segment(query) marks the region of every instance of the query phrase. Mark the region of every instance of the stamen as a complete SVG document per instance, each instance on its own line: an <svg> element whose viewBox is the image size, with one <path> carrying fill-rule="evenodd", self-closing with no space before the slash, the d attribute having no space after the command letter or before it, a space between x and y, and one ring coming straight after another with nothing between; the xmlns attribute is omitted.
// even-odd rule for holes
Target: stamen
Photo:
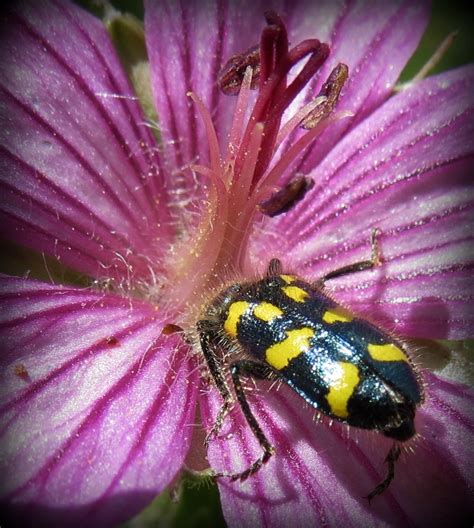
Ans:
<svg viewBox="0 0 474 528"><path fill-rule="evenodd" d="M302 128L307 129L307 130L313 128L330 114L333 110L338 102L341 91L348 77L348 68L346 64L339 63L332 71L327 80L323 85L318 95L327 97L326 103L320 106L305 119L302 124Z"/></svg>
<svg viewBox="0 0 474 528"><path fill-rule="evenodd" d="M297 113L282 126L277 137L276 144L276 150L282 142L314 109L325 102L327 98L324 96L319 96L314 99L301 108Z"/></svg>
<svg viewBox="0 0 474 528"><path fill-rule="evenodd" d="M261 90L278 63L286 58L288 51L288 37L285 25L277 13L269 10L264 13L265 18L268 25L262 32L260 47L261 77L260 80L260 90Z"/></svg>
<svg viewBox="0 0 474 528"><path fill-rule="evenodd" d="M316 39L304 41L287 53L287 57L278 64L260 93L250 118L265 123L265 137L253 179L254 186L261 177L274 153L274 149L282 114L315 73L325 61L329 53L329 49L326 44L322 44ZM291 68L308 54L312 54L301 71L292 82L278 98L275 94L282 82L286 82L286 76ZM249 139L250 131L248 127L241 144L244 149ZM271 104L275 100L275 104Z"/></svg>
<svg viewBox="0 0 474 528"><path fill-rule="evenodd" d="M254 185L259 180L274 154L274 150L282 115L286 109L309 81L325 61L329 53L329 49L326 44L322 44L317 40L308 40L303 42L291 50L288 54L288 61L290 68L311 52L311 55L301 71L278 99L271 111L266 121L265 132L266 139L265 144L258 162L254 177Z"/></svg>
<svg viewBox="0 0 474 528"><path fill-rule="evenodd" d="M255 204L249 209L248 204L253 201L250 192L251 184L263 138L264 127L262 123L257 123L253 129L246 157L241 172L236 175L231 189L229 209L232 221L229 224L229 231L227 234L226 247L222 251L222 261L224 265L235 260L235 249L240 247L240 251L245 253L245 249L250 232L250 221L255 212ZM237 258L237 262L240 263L240 252Z"/></svg>
<svg viewBox="0 0 474 528"><path fill-rule="evenodd" d="M283 111L299 92L298 86L304 87L311 77L323 63L328 56L329 50L326 44L321 44L317 39L304 41L290 51L285 59L280 62L270 76L267 82L261 91L252 113L252 118L256 121L266 122L265 110L268 104L273 100L279 101L272 109L272 114L278 104L278 111L283 107ZM292 87L293 98L287 102L282 103L280 97L276 97L275 93L279 86L286 77L292 67L311 53L317 55L317 59L310 62L313 57L310 58L303 69L290 86L285 91L286 99L289 99L288 89Z"/></svg>
<svg viewBox="0 0 474 528"><path fill-rule="evenodd" d="M288 60L290 67L288 70L307 56L307 55L312 54L303 68L286 90L284 99L279 100L274 109L275 112L281 112L288 107L298 94L315 74L326 60L329 54L329 47L325 44L320 42L316 39L312 39L304 41L294 48L288 54ZM318 95L327 95L323 93Z"/></svg>
<svg viewBox="0 0 474 528"><path fill-rule="evenodd" d="M286 89L282 96L277 99L269 117L266 122L266 135L269 136L271 131L277 131L280 125L281 118L283 113L324 62L329 54L329 48L315 39L302 42L288 53L288 70L307 55L311 52L311 56L301 71ZM273 147L267 149L267 156L272 156L274 152L274 146L276 142L276 138L271 138L272 142L268 141L268 146ZM262 156L262 166L267 160Z"/></svg>
<svg viewBox="0 0 474 528"><path fill-rule="evenodd" d="M274 26L267 26L262 33L260 45L260 84L259 89L262 89L275 67L275 42L278 38L279 28Z"/></svg>
<svg viewBox="0 0 474 528"><path fill-rule="evenodd" d="M211 183L208 196L209 205L203 209L203 213L194 236L184 247L184 255L178 255L173 261L172 271L180 280L171 279L170 283L174 286L170 292L176 307L185 302L192 303L195 297L202 295L202 285L209 280L209 274L214 268L221 251L225 234L226 223L221 220L228 217L228 192L219 174L209 169L208 175Z"/></svg>
<svg viewBox="0 0 474 528"><path fill-rule="evenodd" d="M231 208L236 214L237 217L248 200L249 191L251 186L254 172L263 138L264 127L262 123L257 123L252 132L250 141L242 169L240 173L236 174L234 179L231 197Z"/></svg>
<svg viewBox="0 0 474 528"><path fill-rule="evenodd" d="M218 173L222 163L220 150L216 132L209 112L199 97L192 92L188 92L187 95L192 98L200 113L205 127L209 145L209 151L212 170Z"/></svg>
<svg viewBox="0 0 474 528"><path fill-rule="evenodd" d="M246 250L251 230L249 226L252 218L259 202L262 202L268 194L268 190L275 187L282 174L304 148L308 145L330 124L336 120L346 117L353 114L347 111L334 114L301 137L296 144L291 147L279 161L272 170L248 196L243 210L239 210L239 221L234 232L236 237L239 237L239 244L232 243L232 247L239 247L237 263L240 269L244 270L245 266Z"/></svg>
<svg viewBox="0 0 474 528"><path fill-rule="evenodd" d="M266 188L275 186L283 173L302 151L305 148L332 123L337 120L354 115L350 112L345 111L338 113L336 113L331 116L317 125L300 138L296 143L291 146L285 154L275 165L265 178L262 183ZM258 194L261 194L262 184L258 189Z"/></svg>
<svg viewBox="0 0 474 528"><path fill-rule="evenodd" d="M249 65L245 71L233 116L233 120L229 139L229 143L226 161L229 162L230 160L235 158L243 133L243 124L248 104L250 93L252 86L253 73L252 69Z"/></svg>

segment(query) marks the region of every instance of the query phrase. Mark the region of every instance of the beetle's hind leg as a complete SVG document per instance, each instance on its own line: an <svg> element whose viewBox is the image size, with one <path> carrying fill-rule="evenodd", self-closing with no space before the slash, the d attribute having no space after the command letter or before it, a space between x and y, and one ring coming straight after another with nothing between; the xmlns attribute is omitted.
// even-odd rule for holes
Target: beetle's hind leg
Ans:
<svg viewBox="0 0 474 528"><path fill-rule="evenodd" d="M393 444L385 460L388 466L387 475L366 497L370 502L373 498L382 493L388 488L393 479L395 475L395 465L401 453L401 447L397 444Z"/></svg>

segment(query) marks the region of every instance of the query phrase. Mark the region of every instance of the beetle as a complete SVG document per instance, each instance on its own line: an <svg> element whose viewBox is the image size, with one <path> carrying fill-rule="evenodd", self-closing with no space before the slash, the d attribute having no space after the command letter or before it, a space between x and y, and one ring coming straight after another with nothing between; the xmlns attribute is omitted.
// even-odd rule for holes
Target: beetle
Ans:
<svg viewBox="0 0 474 528"><path fill-rule="evenodd" d="M388 333L336 303L325 291L324 282L329 279L372 268L380 263L375 229L371 237L372 255L370 260L358 262L331 272L317 282L308 282L294 274L285 274L279 259L272 259L264 276L256 280L235 283L225 288L206 305L197 323L200 346L212 378L223 399L223 404L206 439L206 446L219 431L235 400L226 379L226 373L229 368L236 398L250 428L262 447L263 454L243 472L232 474L219 473L216 477L228 477L232 480L244 480L258 471L275 452L251 410L242 381L244 377L263 379L278 379L284 382L314 408L331 418L355 427L378 432L394 441L386 459L388 466L386 477L366 496L369 500L383 492L394 478L395 464L401 453L401 444L416 435L414 423L416 409L424 400L422 381L406 350L406 346ZM224 356L230 358L229 365L224 360Z"/></svg>

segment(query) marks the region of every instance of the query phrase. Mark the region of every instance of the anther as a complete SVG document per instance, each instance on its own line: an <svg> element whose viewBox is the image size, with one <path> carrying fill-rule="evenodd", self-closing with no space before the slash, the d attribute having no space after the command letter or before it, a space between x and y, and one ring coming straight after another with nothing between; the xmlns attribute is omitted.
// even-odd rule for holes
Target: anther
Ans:
<svg viewBox="0 0 474 528"><path fill-rule="evenodd" d="M218 75L218 86L225 95L238 95L244 78L245 72L249 65L252 69L252 78L250 88L257 89L260 76L260 48L256 44L243 53L232 56L222 68Z"/></svg>
<svg viewBox="0 0 474 528"><path fill-rule="evenodd" d="M273 217L289 211L294 205L303 199L306 194L314 185L314 181L309 177L302 175L298 175L289 182L282 188L272 195L269 199L262 202L257 206L260 211L267 216Z"/></svg>
<svg viewBox="0 0 474 528"><path fill-rule="evenodd" d="M341 91L348 77L348 68L346 64L339 63L332 71L327 80L323 85L318 95L318 96L326 96L326 101L322 104L317 106L302 122L301 127L308 130L313 128L330 114L336 105L339 99Z"/></svg>

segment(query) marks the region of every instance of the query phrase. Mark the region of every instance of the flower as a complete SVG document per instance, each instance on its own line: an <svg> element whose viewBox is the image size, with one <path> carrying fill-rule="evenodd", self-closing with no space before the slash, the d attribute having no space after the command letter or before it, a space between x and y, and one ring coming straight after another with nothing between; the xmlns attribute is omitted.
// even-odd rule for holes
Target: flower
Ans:
<svg viewBox="0 0 474 528"><path fill-rule="evenodd" d="M400 334L418 337L460 339L472 334L469 245L473 195L466 177L473 166L472 66L429 78L391 97L395 81L419 40L426 21L426 6L409 2L375 6L301 3L283 12L293 47L315 37L328 42L332 55L322 64L323 47L311 41L311 80L296 98L278 82L259 111L256 126L245 115L253 106L248 69L238 99L220 93L216 83L221 65L257 43L264 24L260 2L186 4L171 1L146 4L145 23L153 92L159 117L159 147L145 121L105 31L100 22L76 6L61 2L15 4L2 24L3 43L0 52L2 232L8 239L54 258L96 281L91 288L46 283L25 278L1 277L2 402L1 463L3 506L18 524L113 526L138 512L177 477L199 445L199 415L209 431L222 402L200 377L198 357L182 333L166 331L178 323L189 335L201 303L227 278L263 272L271 256L310 279L367 256L371 228L378 228L384 263L376 269L334 280L330 286L336 298L362 313L378 316ZM219 479L222 507L229 525L433 525L460 524L467 520L472 484L472 392L466 387L426 372L427 400L417 414L418 442L402 458L390 488L370 504L363 498L384 475L383 459L390 445L379 435L350 432L340 424L312 424L312 414L289 389L271 390L263 381L250 399L254 412L278 453L257 473L243 483ZM259 447L237 407L209 446L208 461L216 471L240 471L259 456ZM284 103L290 105L283 123L315 95L338 62L348 64L350 74L333 113L307 132L295 130L279 138ZM314 177L315 185L291 210L275 219L265 218L255 207L296 171ZM262 79L287 56L284 30L270 13L267 37L275 26ZM294 144L318 136L301 157L291 155Z"/></svg>

